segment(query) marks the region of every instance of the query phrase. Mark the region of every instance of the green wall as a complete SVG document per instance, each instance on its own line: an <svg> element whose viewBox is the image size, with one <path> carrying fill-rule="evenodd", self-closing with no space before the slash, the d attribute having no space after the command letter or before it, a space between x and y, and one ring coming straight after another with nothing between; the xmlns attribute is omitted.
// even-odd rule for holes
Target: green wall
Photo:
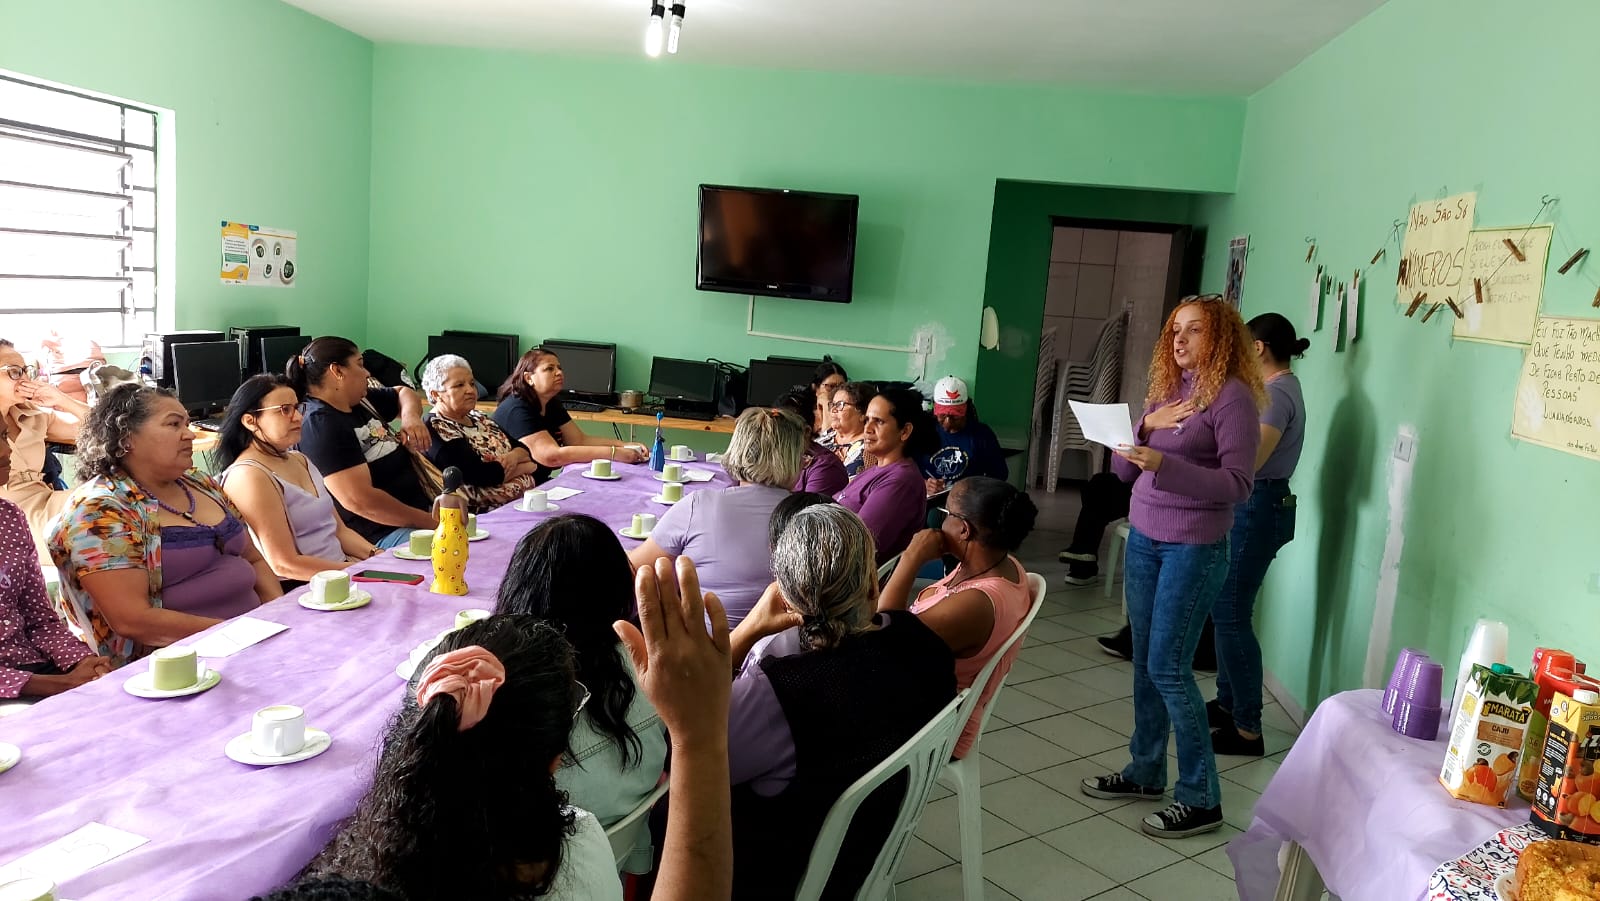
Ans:
<svg viewBox="0 0 1600 901"><path fill-rule="evenodd" d="M53 0L5 2L0 17L0 67L22 74L172 110L163 127L162 174L176 174L160 185L177 199L162 227L163 282L171 291L178 328L222 328L236 324L297 323L306 331L364 335L367 317L371 131L372 44L286 4L256 0ZM295 289L247 288L220 284L220 220L227 218L298 230L300 272Z"/></svg>
<svg viewBox="0 0 1600 901"><path fill-rule="evenodd" d="M999 348L979 351L976 373L983 419L1005 436L1026 436L1030 428L1043 311L1048 278L1055 217L1113 220L1128 222L1189 224L1197 197L1186 193L1126 190L1003 180L995 185L983 305L994 307L1002 331Z"/></svg>
<svg viewBox="0 0 1600 901"><path fill-rule="evenodd" d="M974 374L996 179L1007 178L1197 191L1225 191L1233 188L1243 101L1098 94L1029 86L986 86L868 76L718 68L677 60L588 60L471 50L381 45L374 61L370 336L374 345L413 359L425 348L425 336L446 327L516 331L527 345L546 337L605 339L619 344L619 382L643 388L651 355L743 360L772 353L813 357L829 351L856 375L906 378L908 356L745 336L748 298L693 289L697 183L733 183L861 194L856 299L848 306L770 299L757 300L757 331L908 346L920 328L934 336L936 349L928 376Z"/></svg>
<svg viewBox="0 0 1600 901"><path fill-rule="evenodd" d="M1302 702L1360 685L1392 508L1405 511L1392 636L1383 671L1401 646L1415 645L1446 661L1449 681L1474 619L1489 616L1510 624L1513 663L1525 668L1534 645L1565 646L1600 663L1594 590L1600 464L1516 441L1508 435L1521 351L1452 341L1449 312L1425 324L1403 317L1393 297L1398 254L1392 245L1364 291L1361 339L1345 353L1332 353L1326 331L1313 333L1313 351L1299 364L1311 425L1295 486L1300 499L1298 538L1279 555L1263 591L1259 624L1267 665ZM1220 291L1228 237L1249 232L1252 242L1245 292L1245 314L1279 310L1299 325L1306 321L1311 270L1304 263L1306 235L1318 238L1319 259L1341 273L1364 266L1411 203L1446 192L1478 191L1477 223L1488 227L1526 223L1546 193L1561 196L1544 309L1559 315L1593 316L1594 285L1578 275L1557 276L1563 246L1600 246L1600 181L1594 177L1592 142L1600 138L1592 97L1600 66L1588 39L1600 26L1600 8L1588 0L1553 0L1511 8L1491 0L1393 0L1250 100L1236 198L1202 203L1200 219L1209 224L1207 286ZM1414 427L1417 438L1410 489L1389 497L1395 438L1402 425Z"/></svg>

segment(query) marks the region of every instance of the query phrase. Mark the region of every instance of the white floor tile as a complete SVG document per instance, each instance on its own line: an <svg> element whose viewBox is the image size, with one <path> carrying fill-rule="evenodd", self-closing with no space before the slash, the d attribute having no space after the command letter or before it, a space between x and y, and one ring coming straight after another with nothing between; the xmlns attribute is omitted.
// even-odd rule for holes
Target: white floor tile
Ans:
<svg viewBox="0 0 1600 901"><path fill-rule="evenodd" d="M1183 899L1187 901L1235 901L1238 896L1234 881L1192 861L1184 861L1127 884L1129 888L1148 899Z"/></svg>
<svg viewBox="0 0 1600 901"><path fill-rule="evenodd" d="M991 702L993 711L991 721L1002 719L1009 724L1019 724L1059 714L1066 711L1052 703L1042 700L1038 692L1022 688L1005 685ZM1039 680L1027 685L1034 686L1040 685L1050 680Z"/></svg>
<svg viewBox="0 0 1600 901"><path fill-rule="evenodd" d="M1232 862L1226 852L1226 845L1208 851L1193 858L1194 861L1230 879L1234 879L1234 871Z"/></svg>
<svg viewBox="0 0 1600 901"><path fill-rule="evenodd" d="M1032 836L1038 836L1051 830L1087 819L1096 815L1096 811L1080 803L1068 794L1053 789L1025 775L981 787L982 806L985 810L998 816Z"/></svg>
<svg viewBox="0 0 1600 901"><path fill-rule="evenodd" d="M913 836L902 859L895 881L902 882L953 864L953 859L924 841Z"/></svg>
<svg viewBox="0 0 1600 901"><path fill-rule="evenodd" d="M1227 823L1225 809L1225 824L1215 831L1180 839L1154 839L1185 857L1192 857L1223 845L1242 832ZM1163 809L1163 804L1134 803L1108 812L1101 816L1116 822L1129 831L1146 838L1140 827L1140 822L1144 817Z"/></svg>
<svg viewBox="0 0 1600 901"><path fill-rule="evenodd" d="M1263 792L1281 765L1282 756L1257 759L1245 764L1228 770L1222 775L1226 780L1239 784L1256 792Z"/></svg>
<svg viewBox="0 0 1600 901"><path fill-rule="evenodd" d="M1057 675L1091 668L1100 665L1100 661L1088 658L1072 652L1057 644L1024 649L1019 655L1019 660L1033 664L1053 675Z"/></svg>
<svg viewBox="0 0 1600 901"><path fill-rule="evenodd" d="M1041 835L1041 840L1108 877L1118 884L1130 882L1185 859L1183 855L1155 840L1141 835L1130 835L1126 829L1104 817L1096 817Z"/></svg>
<svg viewBox="0 0 1600 901"><path fill-rule="evenodd" d="M1134 729L1134 713L1131 699L1119 699L1091 707L1085 708L1075 711L1081 717L1091 722L1105 727L1125 736L1131 736Z"/></svg>
<svg viewBox="0 0 1600 901"><path fill-rule="evenodd" d="M1031 838L984 855L985 877L1022 901L1082 901L1115 887L1115 883L1038 839Z"/></svg>
<svg viewBox="0 0 1600 901"><path fill-rule="evenodd" d="M1108 663L1086 670L1073 672L1071 676L1074 680L1097 690L1111 698L1122 699L1131 698L1133 693L1132 664L1120 661L1115 663Z"/></svg>
<svg viewBox="0 0 1600 901"><path fill-rule="evenodd" d="M1066 640L1059 643L1061 647L1091 659L1102 664L1118 658L1114 657L1106 652L1099 642L1101 636L1086 636L1081 638Z"/></svg>
<svg viewBox="0 0 1600 901"><path fill-rule="evenodd" d="M1227 780L1223 779L1219 783L1221 790L1224 822L1243 830L1248 828L1252 820L1254 807L1261 794Z"/></svg>
<svg viewBox="0 0 1600 901"><path fill-rule="evenodd" d="M1075 679L1073 673L1042 679L1019 686L1020 690L1058 708L1058 712L1068 712L1101 704L1114 698Z"/></svg>
<svg viewBox="0 0 1600 901"><path fill-rule="evenodd" d="M982 742L982 752L986 759L991 759L1021 773L1027 773L1065 762L1078 756L1064 748L1019 727L1013 727L985 735Z"/></svg>
<svg viewBox="0 0 1600 901"><path fill-rule="evenodd" d="M1046 670L1020 659L1020 654L1018 659L1014 660L1006 677L1007 684L1015 685L1022 684L1054 675Z"/></svg>
<svg viewBox="0 0 1600 901"><path fill-rule="evenodd" d="M1090 901L1149 901L1128 888L1119 886L1107 892L1093 897Z"/></svg>
<svg viewBox="0 0 1600 901"><path fill-rule="evenodd" d="M1051 643L1080 639L1085 636L1076 630L1058 623L1041 619L1037 619L1029 628L1028 637Z"/></svg>
<svg viewBox="0 0 1600 901"><path fill-rule="evenodd" d="M1062 764L1032 773L1030 777L1046 785L1086 807L1099 813L1103 813L1133 803L1130 799L1109 800L1090 797L1081 793L1081 783L1085 779L1109 774L1115 770L1087 758Z"/></svg>
<svg viewBox="0 0 1600 901"><path fill-rule="evenodd" d="M952 865L896 885L896 896L899 901L949 901L962 898L962 874L959 866ZM985 887L985 898L989 901L1016 901L1015 897L989 881Z"/></svg>
<svg viewBox="0 0 1600 901"><path fill-rule="evenodd" d="M1093 613L1082 612L1053 617L1053 621L1077 630L1087 635L1110 635L1118 631L1123 625L1122 621L1100 616Z"/></svg>
<svg viewBox="0 0 1600 901"><path fill-rule="evenodd" d="M1078 757L1091 755L1128 744L1128 737L1101 726L1097 725L1075 714L1067 713L1029 723L1023 728L1068 750Z"/></svg>
<svg viewBox="0 0 1600 901"><path fill-rule="evenodd" d="M953 860L960 860L960 838L957 799L953 797L927 804L914 835ZM990 850L1027 838L1025 833L992 814L986 812L982 818L981 833L985 850Z"/></svg>
<svg viewBox="0 0 1600 901"><path fill-rule="evenodd" d="M993 782L1002 781L1019 775L1018 771L999 762L989 757L985 756L979 764L979 776L980 786L987 785ZM982 749L982 744L980 743L980 754Z"/></svg>

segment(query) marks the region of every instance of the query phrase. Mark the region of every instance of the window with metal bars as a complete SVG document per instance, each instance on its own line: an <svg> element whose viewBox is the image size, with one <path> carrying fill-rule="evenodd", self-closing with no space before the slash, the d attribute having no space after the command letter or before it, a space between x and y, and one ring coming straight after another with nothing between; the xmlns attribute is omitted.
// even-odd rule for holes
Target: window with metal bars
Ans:
<svg viewBox="0 0 1600 901"><path fill-rule="evenodd" d="M28 348L53 331L65 337L88 337L106 346L137 346L157 325L157 112L131 103L107 99L0 73L0 336Z"/></svg>

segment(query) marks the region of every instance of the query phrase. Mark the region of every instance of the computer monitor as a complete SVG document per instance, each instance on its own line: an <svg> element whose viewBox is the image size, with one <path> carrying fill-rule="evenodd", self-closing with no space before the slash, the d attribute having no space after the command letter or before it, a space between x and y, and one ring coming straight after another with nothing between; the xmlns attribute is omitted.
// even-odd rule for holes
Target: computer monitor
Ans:
<svg viewBox="0 0 1600 901"><path fill-rule="evenodd" d="M174 388L180 401L192 416L203 418L211 416L225 407L242 382L239 360L239 347L237 341L217 341L178 344L172 346Z"/></svg>
<svg viewBox="0 0 1600 901"><path fill-rule="evenodd" d="M798 360L792 361L769 360L752 359L749 363L744 406L769 406L781 395L798 386L809 387L817 366L815 362Z"/></svg>
<svg viewBox="0 0 1600 901"><path fill-rule="evenodd" d="M670 358L654 357L652 363L649 394L668 402L674 401L695 404L712 404L716 402L718 370L714 364L707 362Z"/></svg>
<svg viewBox="0 0 1600 901"><path fill-rule="evenodd" d="M261 361L260 372L279 374L283 374L289 360L300 353L312 340L303 335L278 335L258 338L257 358Z"/></svg>
<svg viewBox="0 0 1600 901"><path fill-rule="evenodd" d="M553 353L559 358L564 377L564 394L584 399L594 399L608 404L615 396L616 344L559 339L542 341L541 347Z"/></svg>
<svg viewBox="0 0 1600 901"><path fill-rule="evenodd" d="M465 358L471 365L475 379L490 397L507 380L514 368L520 355L517 336L461 331L447 331L428 338L428 359L445 354L455 354Z"/></svg>

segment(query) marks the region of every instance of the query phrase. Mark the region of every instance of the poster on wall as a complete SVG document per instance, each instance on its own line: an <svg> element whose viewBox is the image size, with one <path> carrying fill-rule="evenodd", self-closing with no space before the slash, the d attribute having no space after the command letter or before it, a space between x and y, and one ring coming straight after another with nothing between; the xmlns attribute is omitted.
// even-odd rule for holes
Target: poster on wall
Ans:
<svg viewBox="0 0 1600 901"><path fill-rule="evenodd" d="M297 276L296 232L224 220L221 224L222 257L221 262L221 283L226 284L278 287L293 287Z"/></svg>
<svg viewBox="0 0 1600 901"><path fill-rule="evenodd" d="M1236 310L1241 308L1243 286L1248 253L1249 236L1232 238L1229 243L1229 259L1226 282L1223 296Z"/></svg>
<svg viewBox="0 0 1600 901"><path fill-rule="evenodd" d="M1454 336L1459 339L1522 346L1530 343L1539 311L1553 226L1544 226L1480 229L1470 232L1463 278L1464 291L1463 316L1454 322ZM1525 259L1519 260L1509 249L1505 241L1512 241L1521 251ZM1481 283L1483 302L1477 303L1477 283Z"/></svg>
<svg viewBox="0 0 1600 901"><path fill-rule="evenodd" d="M1418 293L1427 293L1427 303L1443 303L1447 297L1461 300L1467 243L1474 222L1476 193L1470 192L1412 205L1402 248L1401 275L1397 285L1397 303L1407 308Z"/></svg>
<svg viewBox="0 0 1600 901"><path fill-rule="evenodd" d="M1540 316L1536 320L1515 399L1512 434L1520 440L1600 461L1600 362L1600 320Z"/></svg>

